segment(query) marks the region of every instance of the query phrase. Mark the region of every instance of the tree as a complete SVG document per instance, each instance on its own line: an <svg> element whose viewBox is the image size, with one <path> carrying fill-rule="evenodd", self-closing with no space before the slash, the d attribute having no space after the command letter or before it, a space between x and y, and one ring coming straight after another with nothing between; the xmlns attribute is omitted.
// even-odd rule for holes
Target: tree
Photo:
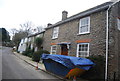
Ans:
<svg viewBox="0 0 120 81"><path fill-rule="evenodd" d="M41 26L37 26L37 29L38 33L45 31L44 27L45 28L46 27Z"/></svg>
<svg viewBox="0 0 120 81"><path fill-rule="evenodd" d="M15 33L18 33L20 31L14 28L13 29L12 28L10 32L14 37Z"/></svg>
<svg viewBox="0 0 120 81"><path fill-rule="evenodd" d="M18 46L22 38L28 37L31 33L31 29L34 25L33 26L32 22L28 22L30 21L27 22L23 24L20 24L21 28L19 30L13 29L11 29L11 31L13 35L13 39L12 40L16 46Z"/></svg>
<svg viewBox="0 0 120 81"><path fill-rule="evenodd" d="M19 43L20 43L21 39L27 37L27 33L23 31L19 31L18 33L14 33L16 34L14 35L12 40L17 47L18 47Z"/></svg>
<svg viewBox="0 0 120 81"><path fill-rule="evenodd" d="M31 34L31 30L33 26L34 27L33 23L29 21L23 24L20 24L21 28L20 31L23 31L27 33L27 35Z"/></svg>
<svg viewBox="0 0 120 81"><path fill-rule="evenodd" d="M3 39L1 40L0 41L5 42L9 42L10 40L9 32L4 28L0 28L0 39Z"/></svg>

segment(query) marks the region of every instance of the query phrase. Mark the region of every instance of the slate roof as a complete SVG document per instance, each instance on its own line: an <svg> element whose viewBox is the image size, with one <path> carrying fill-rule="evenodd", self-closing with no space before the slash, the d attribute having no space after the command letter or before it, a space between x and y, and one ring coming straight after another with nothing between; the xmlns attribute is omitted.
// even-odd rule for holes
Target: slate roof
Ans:
<svg viewBox="0 0 120 81"><path fill-rule="evenodd" d="M43 32L36 33L28 36L28 37L32 37L36 36L45 32L46 31L41 31Z"/></svg>
<svg viewBox="0 0 120 81"><path fill-rule="evenodd" d="M51 25L50 26L45 29L47 29L57 26L70 21L75 19L89 15L93 13L98 12L104 10L106 10L109 6L110 5L114 2L107 2L105 3L104 3L95 7L89 9L85 11L79 13L67 18L68 19L63 20Z"/></svg>

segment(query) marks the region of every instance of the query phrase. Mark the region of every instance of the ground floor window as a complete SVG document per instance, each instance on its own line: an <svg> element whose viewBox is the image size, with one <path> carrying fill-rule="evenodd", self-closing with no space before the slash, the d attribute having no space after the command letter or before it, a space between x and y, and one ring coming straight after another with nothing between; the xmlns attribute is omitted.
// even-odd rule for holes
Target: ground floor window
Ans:
<svg viewBox="0 0 120 81"><path fill-rule="evenodd" d="M77 57L88 57L89 55L89 43L81 43L77 44Z"/></svg>
<svg viewBox="0 0 120 81"><path fill-rule="evenodd" d="M51 54L56 54L57 49L57 45L52 45L51 48Z"/></svg>

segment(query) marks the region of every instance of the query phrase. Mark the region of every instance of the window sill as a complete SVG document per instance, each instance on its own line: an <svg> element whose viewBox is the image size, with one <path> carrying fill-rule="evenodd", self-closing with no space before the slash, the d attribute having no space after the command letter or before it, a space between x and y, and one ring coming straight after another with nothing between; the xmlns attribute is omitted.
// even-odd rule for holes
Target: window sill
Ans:
<svg viewBox="0 0 120 81"><path fill-rule="evenodd" d="M88 33L81 33L77 34L77 36L82 35L90 34L90 32L86 32Z"/></svg>
<svg viewBox="0 0 120 81"><path fill-rule="evenodd" d="M89 55L87 56L83 57L85 56L80 56L78 57L84 58L86 58L91 57ZM79 56L75 56L77 57Z"/></svg>
<svg viewBox="0 0 120 81"><path fill-rule="evenodd" d="M52 40L59 39L57 38L52 38Z"/></svg>

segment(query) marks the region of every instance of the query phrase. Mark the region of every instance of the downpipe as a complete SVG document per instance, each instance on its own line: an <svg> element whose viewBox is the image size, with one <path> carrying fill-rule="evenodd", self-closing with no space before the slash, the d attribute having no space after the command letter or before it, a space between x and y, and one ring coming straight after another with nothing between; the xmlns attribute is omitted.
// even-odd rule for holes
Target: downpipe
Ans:
<svg viewBox="0 0 120 81"><path fill-rule="evenodd" d="M109 27L108 29L109 25L109 17L108 19L109 15L109 10L111 7L110 5L108 9L107 8L106 17L106 58L105 71L105 81L107 81L108 76L107 78L108 72L108 41L109 31Z"/></svg>

